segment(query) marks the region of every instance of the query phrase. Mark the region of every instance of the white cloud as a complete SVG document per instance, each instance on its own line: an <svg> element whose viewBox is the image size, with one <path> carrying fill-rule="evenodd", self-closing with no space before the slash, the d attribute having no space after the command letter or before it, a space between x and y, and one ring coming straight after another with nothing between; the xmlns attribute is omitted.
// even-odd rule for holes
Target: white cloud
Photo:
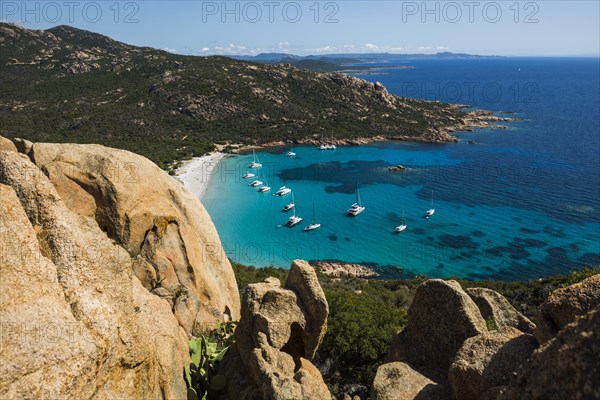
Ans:
<svg viewBox="0 0 600 400"><path fill-rule="evenodd" d="M161 50L171 53L176 54L178 54L178 51L175 49L170 48L166 47L167 48L162 48Z"/></svg>
<svg viewBox="0 0 600 400"><path fill-rule="evenodd" d="M232 43L223 46L203 47L198 54L207 55L256 55L262 53L269 53L273 52L280 53L286 53L300 55L307 55L355 53L432 53L451 50L444 46L428 46L406 47L386 45L381 45L370 43L366 43L362 45L346 44L337 46L331 45L326 45L319 47L307 47L294 45L287 41L282 41L270 47L255 47L251 48L246 46Z"/></svg>

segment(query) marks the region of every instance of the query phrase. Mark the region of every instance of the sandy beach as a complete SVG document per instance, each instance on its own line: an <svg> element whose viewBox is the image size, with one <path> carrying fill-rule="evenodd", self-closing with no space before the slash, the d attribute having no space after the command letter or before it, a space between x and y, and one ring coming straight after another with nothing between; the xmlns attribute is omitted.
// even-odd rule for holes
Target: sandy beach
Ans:
<svg viewBox="0 0 600 400"><path fill-rule="evenodd" d="M214 176L217 170L216 167L221 160L226 154L218 152L214 152L210 154L202 157L194 158L183 162L181 167L176 171L176 177L190 190L199 198L202 199L206 191L211 178Z"/></svg>

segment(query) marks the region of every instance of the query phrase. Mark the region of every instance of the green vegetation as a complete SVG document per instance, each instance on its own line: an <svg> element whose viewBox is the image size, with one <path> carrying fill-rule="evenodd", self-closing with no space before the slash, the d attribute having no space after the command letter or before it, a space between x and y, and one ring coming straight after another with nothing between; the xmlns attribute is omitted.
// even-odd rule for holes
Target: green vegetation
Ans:
<svg viewBox="0 0 600 400"><path fill-rule="evenodd" d="M192 338L189 342L189 349L192 363L184 368L184 374L186 382L188 386L188 400L208 400L217 398L219 393L226 387L226 380L225 376L216 373L220 362L234 342L234 338L233 334L236 324L234 321L220 324L218 328L207 335L202 335L198 338Z"/></svg>
<svg viewBox="0 0 600 400"><path fill-rule="evenodd" d="M329 358L333 360L333 369L324 376L333 393L337 393L343 384L352 383L359 383L369 387L374 377L377 367L382 364L393 336L407 324L407 311L412 301L416 287L428 278L424 276L419 276L409 280L393 280L333 279L319 274L319 279L328 301L330 310L327 332L317 354L316 363L323 363ZM525 282L507 282L487 280L473 281L455 278L463 288L474 287L484 287L497 291L506 297L512 305L535 322L535 311L552 290L573 284L593 275L600 273L600 266L575 271L568 275L561 275ZM259 282L270 276L277 277L283 284L287 276L287 270L273 267L265 268L246 267L231 261L240 290L250 283ZM497 329L494 321L485 321L489 331Z"/></svg>
<svg viewBox="0 0 600 400"><path fill-rule="evenodd" d="M319 138L321 133L334 134L337 139L352 139L357 137L406 135L418 138L428 131L437 131L456 124L466 114L443 103L396 98L393 106L376 90L362 82L280 65L255 64L222 57L197 57L177 55L154 49L130 46L94 33L63 26L44 31L34 31L0 22L0 38L3 44L0 54L0 135L10 138L22 137L32 141L96 143L129 150L146 156L168 171L179 160L202 155L214 149L216 144L264 144L276 141L297 141Z"/></svg>

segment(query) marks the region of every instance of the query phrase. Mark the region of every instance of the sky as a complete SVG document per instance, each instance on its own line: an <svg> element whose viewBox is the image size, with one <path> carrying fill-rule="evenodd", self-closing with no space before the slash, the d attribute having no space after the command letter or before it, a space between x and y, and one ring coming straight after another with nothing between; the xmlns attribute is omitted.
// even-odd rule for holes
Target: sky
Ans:
<svg viewBox="0 0 600 400"><path fill-rule="evenodd" d="M302 55L313 54L386 52L393 53L434 53L444 51L488 55L525 56L600 56L600 1L543 0L539 1L374 1L358 0L328 1L282 1L276 0L254 1L69 1L17 1L1 0L0 5L0 19L34 29L43 29L64 24L101 33L130 44L155 47L182 54L205 55L219 54L236 55L253 55L265 52L278 52Z"/></svg>

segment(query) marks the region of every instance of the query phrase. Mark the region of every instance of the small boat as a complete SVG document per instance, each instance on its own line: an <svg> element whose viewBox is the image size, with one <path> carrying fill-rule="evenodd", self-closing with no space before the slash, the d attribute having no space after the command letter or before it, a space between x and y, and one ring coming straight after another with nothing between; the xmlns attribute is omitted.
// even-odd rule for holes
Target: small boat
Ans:
<svg viewBox="0 0 600 400"><path fill-rule="evenodd" d="M254 159L253 160L249 165L248 167L251 169L259 168L263 166L262 165L260 162L258 162L254 149L253 151L253 155Z"/></svg>
<svg viewBox="0 0 600 400"><path fill-rule="evenodd" d="M248 179L256 177L255 176L255 174L251 173L252 172L247 171L243 176L244 179Z"/></svg>
<svg viewBox="0 0 600 400"><path fill-rule="evenodd" d="M428 218L433 215L434 215L435 211L433 197L433 192L432 190L431 207L430 209L426 211L426 218Z"/></svg>
<svg viewBox="0 0 600 400"><path fill-rule="evenodd" d="M292 192L292 202L284 206L283 211L286 212L295 208L295 204L294 195Z"/></svg>
<svg viewBox="0 0 600 400"><path fill-rule="evenodd" d="M275 194L274 192L274 196L284 196L290 193L291 193L291 189L290 189L285 186L283 186L279 188L279 189Z"/></svg>
<svg viewBox="0 0 600 400"><path fill-rule="evenodd" d="M397 226L395 229L396 233L397 231L398 233L403 231L406 230L407 227L404 212L404 210L403 209L402 216L402 221L401 225Z"/></svg>
<svg viewBox="0 0 600 400"><path fill-rule="evenodd" d="M258 190L259 194L260 193L266 192L271 190L271 188L268 184L265 178L265 183L260 186Z"/></svg>
<svg viewBox="0 0 600 400"><path fill-rule="evenodd" d="M293 150L293 143L290 148L290 152L289 150L286 154L287 157L295 157L296 155L296 154Z"/></svg>
<svg viewBox="0 0 600 400"><path fill-rule="evenodd" d="M289 218L286 224L288 227L292 227L302 222L303 218L297 216L296 213L295 204L293 208L294 210L293 215Z"/></svg>
<svg viewBox="0 0 600 400"><path fill-rule="evenodd" d="M362 206L360 198L360 194L359 189L357 184L356 190L357 200L347 211L348 214L352 216L357 216L363 212L366 208L367 207Z"/></svg>
<svg viewBox="0 0 600 400"><path fill-rule="evenodd" d="M257 179L255 180L251 183L250 182L250 186L254 187L259 186L263 184L263 182Z"/></svg>
<svg viewBox="0 0 600 400"><path fill-rule="evenodd" d="M316 224L316 219L314 203L313 204L313 222L305 227L304 230L305 231L309 231L317 229L321 227L321 224L317 223Z"/></svg>
<svg viewBox="0 0 600 400"><path fill-rule="evenodd" d="M332 142L329 146L330 150L336 150L337 148L335 144L333 142L333 134L332 137Z"/></svg>

